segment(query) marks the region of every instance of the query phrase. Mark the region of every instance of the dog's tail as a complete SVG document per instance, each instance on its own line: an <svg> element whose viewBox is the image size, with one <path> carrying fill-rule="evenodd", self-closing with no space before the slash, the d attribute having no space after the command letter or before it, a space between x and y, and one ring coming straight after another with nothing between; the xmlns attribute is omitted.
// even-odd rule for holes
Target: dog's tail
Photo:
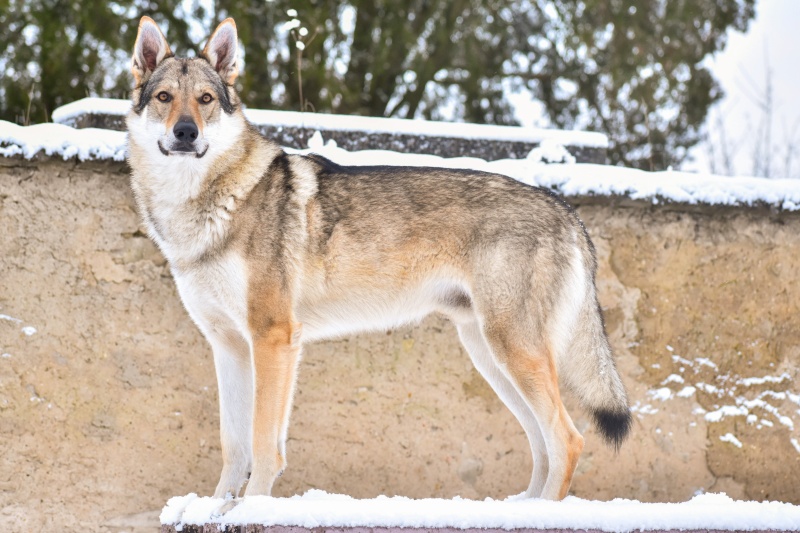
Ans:
<svg viewBox="0 0 800 533"><path fill-rule="evenodd" d="M583 230L570 265L566 268L561 298L550 323L551 335L556 349L558 372L562 382L576 394L582 406L592 414L596 428L609 444L617 450L630 431L632 420L626 392L613 357L596 295L595 280L596 263L593 246Z"/></svg>

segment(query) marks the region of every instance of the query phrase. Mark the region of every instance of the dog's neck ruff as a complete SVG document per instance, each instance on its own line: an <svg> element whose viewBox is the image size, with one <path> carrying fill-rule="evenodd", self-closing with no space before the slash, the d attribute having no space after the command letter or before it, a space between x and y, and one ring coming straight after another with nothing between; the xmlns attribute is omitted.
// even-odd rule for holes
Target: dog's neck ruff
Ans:
<svg viewBox="0 0 800 533"><path fill-rule="evenodd" d="M141 115L129 114L129 160L133 171L132 185L140 212L152 237L169 261L173 269L184 270L202 261L225 247L231 233L232 216L262 176L277 153L271 155L268 143L259 143L247 135L247 122L241 115L227 115L217 124L206 126L204 135L208 142L207 153L201 158L190 155L163 154L158 145L159 133L147 119L147 109ZM281 152L276 146L273 151Z"/></svg>

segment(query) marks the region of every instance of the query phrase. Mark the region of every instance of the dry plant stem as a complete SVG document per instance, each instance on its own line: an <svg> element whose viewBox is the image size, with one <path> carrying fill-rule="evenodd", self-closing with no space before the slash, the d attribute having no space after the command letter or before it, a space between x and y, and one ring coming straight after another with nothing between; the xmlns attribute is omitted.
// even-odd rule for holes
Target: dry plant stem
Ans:
<svg viewBox="0 0 800 533"><path fill-rule="evenodd" d="M23 121L23 126L30 126L30 112L34 95L35 89L35 83L32 85L28 95L28 103Z"/></svg>
<svg viewBox="0 0 800 533"><path fill-rule="evenodd" d="M303 100L302 81L302 67L301 69L303 50L299 48L296 48L297 52L296 56L297 58L297 65L298 87L299 99L300 107L300 111L303 112L304 110Z"/></svg>
<svg viewBox="0 0 800 533"><path fill-rule="evenodd" d="M298 41L304 43L303 49L296 46L296 58L298 82L298 91L300 107L301 112L307 111L306 110L309 105L314 110L314 106L309 103L311 102L305 102L304 98L302 84L303 86L302 77L302 61L304 49L312 43L319 31L315 30L311 37L307 41L303 41L292 29L292 34L295 40L296 45Z"/></svg>

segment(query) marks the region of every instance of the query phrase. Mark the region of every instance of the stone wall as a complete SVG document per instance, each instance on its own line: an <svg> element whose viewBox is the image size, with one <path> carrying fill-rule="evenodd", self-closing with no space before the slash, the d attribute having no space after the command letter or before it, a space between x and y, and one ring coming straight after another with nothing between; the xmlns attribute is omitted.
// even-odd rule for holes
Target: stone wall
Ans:
<svg viewBox="0 0 800 533"><path fill-rule="evenodd" d="M427 154L450 158L457 157L474 157L491 161L501 159L523 159L541 143L529 141L512 141L486 137L445 136L425 131L425 121L404 121L416 123L418 130L411 132L395 131L391 130L392 119L370 118L373 123L381 124L381 130L363 131L355 125L351 129L329 128L322 124L315 124L311 127L302 126L287 117L300 114L278 111L273 113L284 120L280 124L251 119L261 133L282 146L297 149L307 149L309 139L319 131L326 141L335 141L339 147L349 151L369 150L388 150L402 153ZM96 128L120 131L126 131L125 117L130 107L129 101L107 99L87 98L55 110L53 115L55 121L76 128ZM551 129L550 134L558 134L566 150L580 163L606 164L607 160L607 150L605 146L585 145L570 136L580 135L584 132L560 132ZM315 117L329 119L337 116L308 113L309 122L316 122ZM82 106L82 111L75 115L68 111L73 105ZM106 106L105 110L92 110L93 103ZM338 116L340 123L348 124L348 117ZM108 105L119 107L118 112L110 112ZM523 129L516 127L506 127L511 131Z"/></svg>
<svg viewBox="0 0 800 533"><path fill-rule="evenodd" d="M128 186L126 166L119 163L0 159L0 450L0 528L10 530L129 531L156 525L159 510L171 495L213 492L220 467L216 387L211 352L183 310L163 258L141 231ZM585 414L568 398L571 414L588 441L571 492L593 499L634 498L646 501L682 501L699 491L724 491L733 497L800 502L800 386L800 215L764 209L652 204L608 197L572 199L597 246L600 264L598 284L608 328L636 414L633 435L617 454L600 443ZM316 488L363 497L394 493L415 497L502 497L525 490L532 462L522 429L471 365L448 321L432 316L418 326L312 345L305 350L288 445L289 467L274 489L279 496Z"/></svg>

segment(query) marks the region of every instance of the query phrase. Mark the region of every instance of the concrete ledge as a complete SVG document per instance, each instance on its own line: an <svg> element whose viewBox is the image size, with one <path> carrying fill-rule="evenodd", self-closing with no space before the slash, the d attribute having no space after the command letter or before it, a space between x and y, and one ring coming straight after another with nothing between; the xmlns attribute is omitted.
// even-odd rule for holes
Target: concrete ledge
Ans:
<svg viewBox="0 0 800 533"><path fill-rule="evenodd" d="M245 113L264 135L287 147L304 150L313 134L319 131L326 140L333 140L340 147L350 151L370 149L388 150L403 153L429 154L444 157L475 157L490 161L502 159L523 159L546 139L564 146L578 163L606 164L607 136L598 133L503 126L440 122L389 118L350 116L250 109L246 109ZM125 117L130 107L130 101L96 98L86 98L59 108L52 115L55 122L81 129L94 128L125 131Z"/></svg>
<svg viewBox="0 0 800 533"><path fill-rule="evenodd" d="M603 530L597 529L547 528L543 529L533 528L506 529L494 528L411 528L389 527L327 527L309 528L290 526L238 525L204 524L206 525L183 525L179 531L174 525L161 525L160 533L510 533L608 533ZM639 531L646 531L650 533L671 533L680 531L680 533L773 533L794 531L789 529L777 530L762 530L740 529L729 530L709 529L648 529Z"/></svg>

